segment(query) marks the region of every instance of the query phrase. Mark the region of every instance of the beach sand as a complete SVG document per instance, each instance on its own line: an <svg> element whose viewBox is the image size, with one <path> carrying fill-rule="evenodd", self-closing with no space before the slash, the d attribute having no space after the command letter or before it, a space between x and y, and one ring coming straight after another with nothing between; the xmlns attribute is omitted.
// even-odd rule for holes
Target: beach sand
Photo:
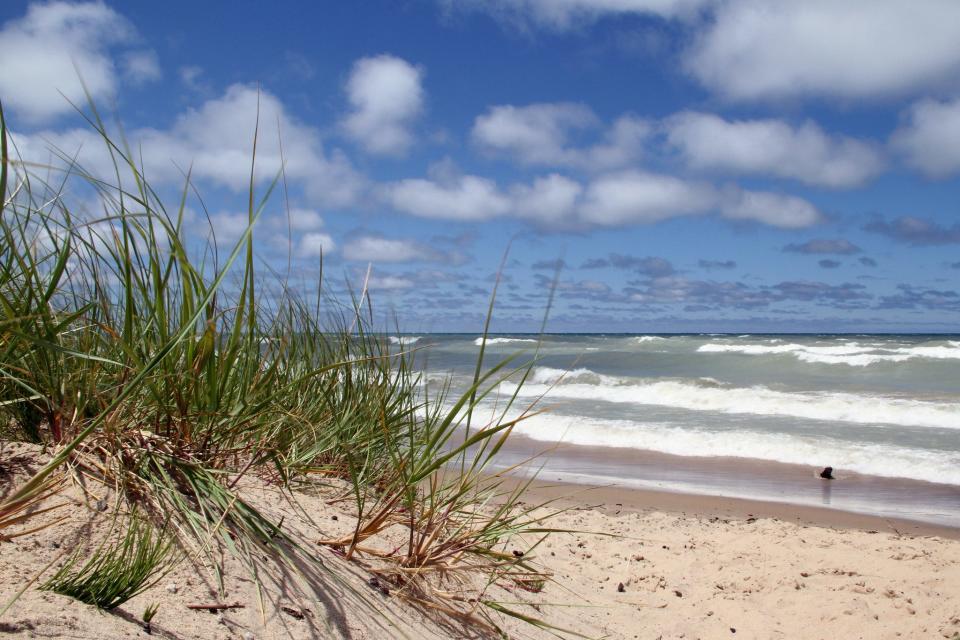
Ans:
<svg viewBox="0 0 960 640"><path fill-rule="evenodd" d="M538 483L526 498L528 505L552 499L551 508L566 509L551 521L552 526L581 533L553 534L533 554L555 576L539 594L493 590L496 599L534 604L514 607L589 637L663 639L692 638L960 638L960 531L945 527L857 515L829 509L628 489ZM0 621L0 633L15 638L147 638L138 620L147 603L160 603L152 636L164 638L470 638L463 626L439 621L371 588L362 568L347 565L336 554L320 552L327 567L338 569L344 583L325 582L317 595L305 596L292 576L267 577L262 609L252 580L236 562L225 558L226 597L218 597L209 570L184 563L149 591L107 614L62 596L29 588ZM69 515L69 521L0 545L0 604L12 597L24 584L77 545L91 543L107 527L109 515L99 512L73 487L63 494L72 503L56 516ZM330 504L328 495L297 495L305 518L274 488L250 479L243 488L246 499L313 539L349 531L353 522L344 504ZM28 455L13 472L9 460L25 449L7 447L1 485L5 491L34 464ZM504 625L514 638L549 638L549 633L509 620ZM186 605L215 602L245 605L216 614L189 609Z"/></svg>

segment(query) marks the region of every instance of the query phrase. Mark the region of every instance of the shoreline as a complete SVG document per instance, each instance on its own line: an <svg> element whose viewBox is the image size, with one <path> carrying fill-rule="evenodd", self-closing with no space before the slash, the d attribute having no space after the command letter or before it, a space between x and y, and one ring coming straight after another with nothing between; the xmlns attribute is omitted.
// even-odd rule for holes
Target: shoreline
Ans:
<svg viewBox="0 0 960 640"><path fill-rule="evenodd" d="M505 549L523 553L549 576L537 589L528 590L500 584L488 585L488 597L584 637L633 638L778 638L870 637L885 640L920 637L953 637L960 629L960 530L810 507L648 490L551 482L546 478L534 481L522 500L527 508L555 500L535 516L564 508L544 523L555 535L511 540ZM265 571L263 590L253 584L245 568L229 555L223 563L224 594L219 596L204 566L183 562L158 583L109 614L62 595L27 588L2 622L3 631L15 638L68 636L82 640L144 636L139 614L149 605L161 605L153 627L156 637L191 640L230 636L278 640L337 637L367 640L399 636L392 631L401 628L422 639L487 637L371 589L369 572L334 553L323 553L323 563L340 577L304 585L282 572ZM0 555L17 561L0 563L0 601L7 601L24 582L48 570L54 555L84 544L90 548L110 530L110 515L91 508L79 486L67 485L60 497L66 500L65 513L39 515L39 525L69 514L65 527L44 528L0 546ZM289 530L312 540L355 532L356 521L350 506L338 501L339 492L297 491L293 502L279 488L251 475L240 485L245 500ZM558 636L507 616L497 621L511 637L547 640ZM239 604L214 616L191 606L221 601ZM376 605L385 619L370 616L363 603ZM524 480L511 476L504 477L504 488L515 487ZM26 478L27 468L15 468L14 473ZM267 593L263 612L256 604Z"/></svg>
<svg viewBox="0 0 960 640"><path fill-rule="evenodd" d="M543 465L535 482L538 492L550 498L576 493L585 497L577 502L617 505L636 511L654 508L679 513L686 512L716 516L766 517L821 526L885 531L892 526L899 531L913 531L920 535L940 535L960 540L960 487L903 478L869 476L834 468L835 480L827 481L817 477L821 467L797 465L747 458L678 456L646 450L549 443L514 434L501 452L505 468L529 458L533 463L513 473L520 477L534 465Z"/></svg>
<svg viewBox="0 0 960 640"><path fill-rule="evenodd" d="M593 485L564 482L552 482L537 479L530 483L524 503L533 504L550 502L550 507L566 508L575 511L595 511L610 516L657 513L729 522L739 522L764 519L789 523L797 526L918 537L935 537L960 541L960 528L895 517L888 517L845 511L840 509L751 499L607 485ZM503 476L506 487L512 488L526 481L518 477Z"/></svg>

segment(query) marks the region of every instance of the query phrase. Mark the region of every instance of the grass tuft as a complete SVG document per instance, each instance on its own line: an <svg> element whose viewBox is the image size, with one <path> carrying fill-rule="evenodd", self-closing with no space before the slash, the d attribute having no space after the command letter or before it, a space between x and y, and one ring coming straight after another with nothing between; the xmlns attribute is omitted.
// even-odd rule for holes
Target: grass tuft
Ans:
<svg viewBox="0 0 960 640"><path fill-rule="evenodd" d="M173 540L138 516L132 516L125 532L119 540L102 545L80 568L75 568L80 556L78 549L51 578L41 585L40 589L71 597L85 603L107 610L117 607L154 585L172 568Z"/></svg>
<svg viewBox="0 0 960 640"><path fill-rule="evenodd" d="M171 545L176 544L193 557L200 555L219 577L224 550L241 562L258 585L264 567L296 578L307 593L322 593L329 584L348 585L346 578L318 556L315 540L368 569L387 593L490 629L498 628L491 616L504 612L488 594L495 586L525 590L549 578L530 554L550 531L539 512L520 501L527 484L507 492L493 463L516 424L532 412L514 407L516 392L486 424L479 424L480 406L495 397L500 383L509 376L525 380L532 366L510 358L485 368L481 347L471 388L454 393L447 384L430 396L415 351L392 351L387 336L373 328L373 308L366 290L344 302L328 297L321 277L310 292L258 267L253 232L283 174L261 191L255 188L256 132L252 138L247 227L225 256L215 240L187 223L188 202L206 215L188 169L178 198L163 198L153 189L125 142L112 136L92 104L84 116L114 162L110 181L89 173L68 153L53 148L54 162L42 168L23 161L12 144L0 106L0 437L47 446L52 460L0 502L0 536L10 537L62 483L61 477L97 481L116 493L118 513L136 513L122 537L101 547L79 568L76 555L42 587L110 610L151 585L168 568ZM247 477L278 487L293 501L295 487L333 476L347 482L357 522L355 531L343 538L295 535L244 499L242 488ZM358 590L355 601L379 617L385 615Z"/></svg>

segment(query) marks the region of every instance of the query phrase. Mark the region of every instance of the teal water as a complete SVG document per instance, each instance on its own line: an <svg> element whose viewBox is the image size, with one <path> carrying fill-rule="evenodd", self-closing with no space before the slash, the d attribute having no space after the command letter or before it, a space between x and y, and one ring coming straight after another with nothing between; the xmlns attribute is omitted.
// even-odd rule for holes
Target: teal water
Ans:
<svg viewBox="0 0 960 640"><path fill-rule="evenodd" d="M948 499L956 486L957 522L960 526L960 335L582 335L557 334L544 336L492 335L486 344L486 363L490 365L521 350L520 361L538 358L527 381L518 389L514 378L499 385L500 395L518 393L521 404L537 401L550 411L519 423L516 432L538 443L560 442L594 452L616 449L621 456L632 451L681 456L692 461L725 458L816 467L829 465L846 474L946 485ZM431 377L451 376L454 388L467 386L480 348L478 335L395 336L392 341L420 348L418 358ZM624 465L604 475L602 460L587 474L615 482L637 482L643 478L625 476ZM686 481L682 490L709 490L718 480ZM724 495L738 495L734 480L729 480ZM562 473L561 463L550 468ZM747 486L740 495L756 490Z"/></svg>

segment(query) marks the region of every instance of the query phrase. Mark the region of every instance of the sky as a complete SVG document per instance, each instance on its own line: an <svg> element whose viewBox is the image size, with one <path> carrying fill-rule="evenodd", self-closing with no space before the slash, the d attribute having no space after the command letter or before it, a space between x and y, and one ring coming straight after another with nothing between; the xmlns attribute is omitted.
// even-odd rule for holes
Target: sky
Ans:
<svg viewBox="0 0 960 640"><path fill-rule="evenodd" d="M121 125L148 178L174 209L188 168L199 197L188 202L189 237L229 248L245 228L253 132L258 132L256 188L264 194L283 166L286 188L275 190L254 232L260 262L308 291L315 290L322 256L325 286L335 293L367 283L378 316L407 332L479 332L496 275L503 263L493 327L500 332L539 331L551 290L556 290L546 329L559 332L957 332L960 315L960 36L960 1L942 0L361 0L349 2L6 2L0 5L0 95L17 150L24 159L50 163L52 149L74 157L95 176L113 171L101 142L76 110L87 108L80 76L99 110Z"/></svg>

